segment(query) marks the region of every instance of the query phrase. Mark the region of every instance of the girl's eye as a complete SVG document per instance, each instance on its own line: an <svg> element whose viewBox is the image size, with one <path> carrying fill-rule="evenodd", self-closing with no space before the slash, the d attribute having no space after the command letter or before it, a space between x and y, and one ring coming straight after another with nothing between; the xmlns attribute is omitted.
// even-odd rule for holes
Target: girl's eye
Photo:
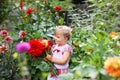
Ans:
<svg viewBox="0 0 120 80"><path fill-rule="evenodd" d="M54 37L54 39L58 39L60 37Z"/></svg>
<svg viewBox="0 0 120 80"><path fill-rule="evenodd" d="M61 38L58 36L56 36L56 38Z"/></svg>

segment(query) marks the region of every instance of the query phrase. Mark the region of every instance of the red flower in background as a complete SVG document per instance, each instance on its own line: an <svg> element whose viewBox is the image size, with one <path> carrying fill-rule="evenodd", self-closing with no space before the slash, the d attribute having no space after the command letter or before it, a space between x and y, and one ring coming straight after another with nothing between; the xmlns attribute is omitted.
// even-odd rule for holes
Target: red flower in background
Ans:
<svg viewBox="0 0 120 80"><path fill-rule="evenodd" d="M55 6L53 9L56 11L59 11L63 9L59 6Z"/></svg>
<svg viewBox="0 0 120 80"><path fill-rule="evenodd" d="M26 14L29 14L35 11L34 9L30 8L26 10Z"/></svg>
<svg viewBox="0 0 120 80"><path fill-rule="evenodd" d="M20 8L22 11L24 4L23 0L20 0L20 5L19 3L20 6Z"/></svg>

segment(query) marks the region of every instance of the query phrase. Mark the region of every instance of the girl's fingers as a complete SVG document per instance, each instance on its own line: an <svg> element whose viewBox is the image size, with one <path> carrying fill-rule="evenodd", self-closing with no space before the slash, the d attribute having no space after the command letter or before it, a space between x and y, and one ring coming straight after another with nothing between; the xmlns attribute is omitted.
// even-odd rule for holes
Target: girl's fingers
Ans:
<svg viewBox="0 0 120 80"><path fill-rule="evenodd" d="M47 62L48 60L45 58L42 59Z"/></svg>

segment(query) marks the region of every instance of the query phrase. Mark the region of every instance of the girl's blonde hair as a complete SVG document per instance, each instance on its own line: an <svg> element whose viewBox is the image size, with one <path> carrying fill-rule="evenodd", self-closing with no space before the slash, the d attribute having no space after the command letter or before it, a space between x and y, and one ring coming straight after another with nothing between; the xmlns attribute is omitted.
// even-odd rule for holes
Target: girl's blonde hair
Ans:
<svg viewBox="0 0 120 80"><path fill-rule="evenodd" d="M57 32L61 32L65 38L66 37L69 41L71 35L72 29L70 27L63 25L61 26L57 26L57 28L55 30L54 34Z"/></svg>

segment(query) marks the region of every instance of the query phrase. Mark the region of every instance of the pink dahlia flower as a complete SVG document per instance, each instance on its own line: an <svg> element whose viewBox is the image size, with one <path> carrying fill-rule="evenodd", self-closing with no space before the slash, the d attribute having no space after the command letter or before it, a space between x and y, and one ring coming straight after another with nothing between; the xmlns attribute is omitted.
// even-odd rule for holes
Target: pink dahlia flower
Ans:
<svg viewBox="0 0 120 80"><path fill-rule="evenodd" d="M22 42L18 44L17 43L16 48L17 52L22 53L27 52L30 48L30 47L29 43L25 42Z"/></svg>

